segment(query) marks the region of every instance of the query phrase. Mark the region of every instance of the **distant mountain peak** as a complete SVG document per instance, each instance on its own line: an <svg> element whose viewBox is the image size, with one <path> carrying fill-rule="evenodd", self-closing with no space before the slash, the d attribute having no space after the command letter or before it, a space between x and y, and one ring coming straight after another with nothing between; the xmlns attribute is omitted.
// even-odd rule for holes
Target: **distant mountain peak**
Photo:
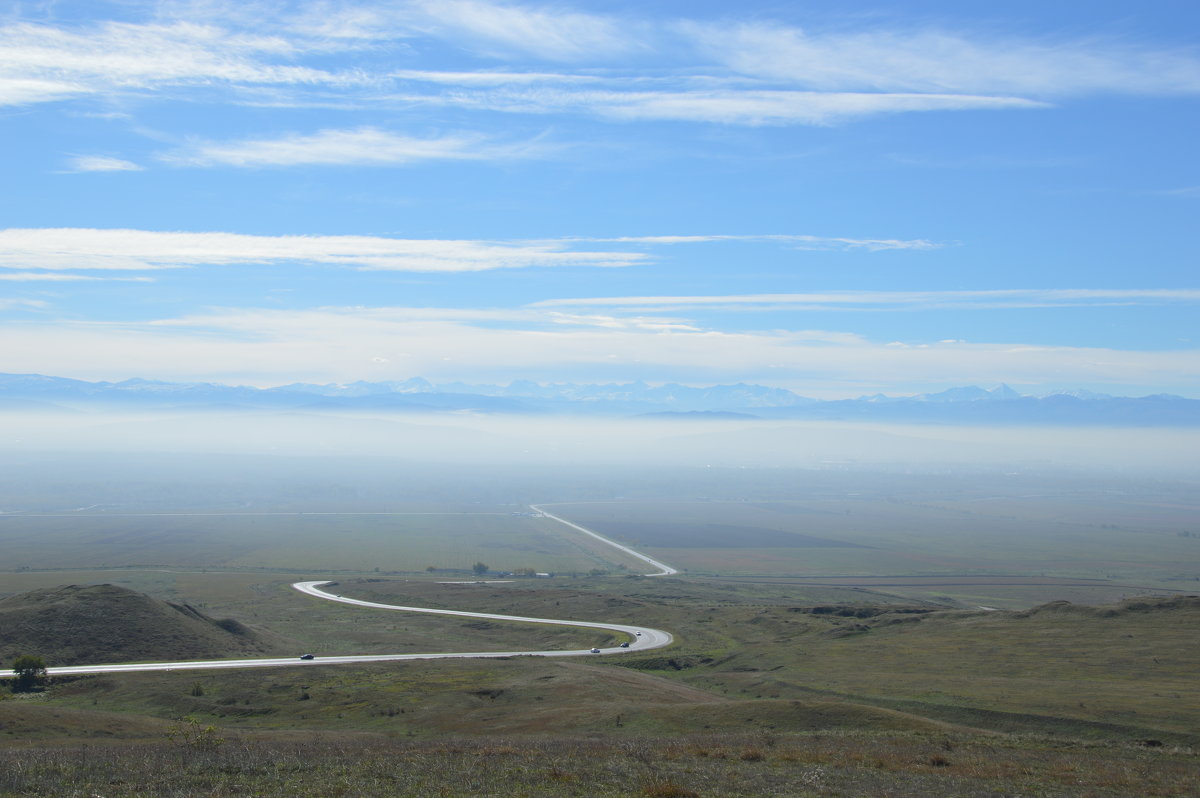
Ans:
<svg viewBox="0 0 1200 798"><path fill-rule="evenodd" d="M991 389L985 389L978 386L967 386L952 388L936 393L919 395L913 398L919 401L937 402L1006 401L1023 398L1021 395L1006 384L1002 383Z"/></svg>
<svg viewBox="0 0 1200 798"><path fill-rule="evenodd" d="M866 420L885 422L1145 426L1200 426L1200 401L1162 393L1138 398L1115 397L1082 390L1057 392L1044 397L1024 396L1003 383L989 389L965 385L929 394L893 397L879 394L852 399L823 401L802 397L786 389L745 383L699 386L670 383L652 385L643 380L608 384L544 383L515 379L507 385L434 384L420 376L398 381L315 384L299 383L262 389L209 383L175 383L137 378L118 382L93 382L31 374L0 374L0 408L10 411L70 412L109 409L272 411L438 413L462 412L631 416L667 411L681 418L731 418L743 413L771 419Z"/></svg>
<svg viewBox="0 0 1200 798"><path fill-rule="evenodd" d="M1073 389L1071 390L1057 390L1041 395L1042 398L1061 397L1069 397L1084 400L1112 399L1113 398L1110 394L1099 393L1084 389Z"/></svg>

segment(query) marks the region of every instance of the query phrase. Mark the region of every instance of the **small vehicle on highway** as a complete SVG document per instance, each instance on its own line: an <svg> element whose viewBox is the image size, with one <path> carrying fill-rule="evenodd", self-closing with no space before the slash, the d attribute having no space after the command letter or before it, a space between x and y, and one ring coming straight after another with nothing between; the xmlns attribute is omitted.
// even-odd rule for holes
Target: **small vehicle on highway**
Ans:
<svg viewBox="0 0 1200 798"><path fill-rule="evenodd" d="M630 644L628 641L627 641L619 643L619 647L624 648L629 648Z"/></svg>
<svg viewBox="0 0 1200 798"><path fill-rule="evenodd" d="M594 647L589 651L592 653L600 653L600 649L598 648Z"/></svg>
<svg viewBox="0 0 1200 798"><path fill-rule="evenodd" d="M306 654L300 656L300 660L313 660L316 656L310 653Z"/></svg>

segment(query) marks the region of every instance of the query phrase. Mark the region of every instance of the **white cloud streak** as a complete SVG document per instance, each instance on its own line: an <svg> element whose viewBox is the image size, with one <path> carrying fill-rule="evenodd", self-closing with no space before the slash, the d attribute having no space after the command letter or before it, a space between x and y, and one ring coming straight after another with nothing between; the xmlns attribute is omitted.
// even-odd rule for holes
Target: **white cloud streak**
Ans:
<svg viewBox="0 0 1200 798"><path fill-rule="evenodd" d="M875 114L925 111L1033 109L1047 107L1043 102L1018 97L920 93L828 92L756 89L732 89L701 91L613 91L541 89L524 91L463 92L425 98L407 97L411 101L435 102L493 111L546 114L567 112L586 113L617 121L655 120L701 122L740 125L826 125Z"/></svg>
<svg viewBox="0 0 1200 798"><path fill-rule="evenodd" d="M0 27L0 101L11 105L62 99L69 96L137 90L152 90L175 86L238 85L346 85L364 80L358 73L336 74L320 69L285 63L303 54L303 46L279 36L237 32L210 25L181 22L170 24L140 24L109 22L78 30L21 22Z"/></svg>
<svg viewBox="0 0 1200 798"><path fill-rule="evenodd" d="M108 156L92 156L77 156L71 159L70 170L76 172L103 172L142 171L143 167L130 161Z"/></svg>
<svg viewBox="0 0 1200 798"><path fill-rule="evenodd" d="M426 161L511 159L534 156L542 150L535 144L511 145L497 144L478 134L463 134L427 139L408 137L369 127L347 130L324 130L312 135L293 134L277 138L239 141L226 143L200 143L181 151L160 156L165 162L182 166L274 167L313 165L344 165L398 166Z"/></svg>
<svg viewBox="0 0 1200 798"><path fill-rule="evenodd" d="M139 370L162 378L276 383L296 380L321 381L404 378L418 374L433 379L628 379L633 376L698 383L746 380L793 385L818 384L827 392L856 392L864 383L885 388L896 385L965 383L1163 385L1200 389L1200 350L1147 351L1005 343L946 343L894 346L835 331L795 330L733 333L691 328L646 316L640 324L610 324L602 317L562 324L549 314L501 312L495 314L396 308L322 308L303 311L230 310L147 323L78 323L0 328L0 348L7 353L6 369L105 378L126 374L130 363L137 363Z"/></svg>
<svg viewBox="0 0 1200 798"><path fill-rule="evenodd" d="M206 265L293 263L328 264L373 271L470 272L506 268L569 266L618 267L645 263L649 258L643 253L586 251L572 248L570 242L515 243L461 240L420 240L365 236L262 236L227 233L198 233L111 229L64 228L60 229L15 229L0 230L0 268L59 270L154 270Z"/></svg>
<svg viewBox="0 0 1200 798"><path fill-rule="evenodd" d="M0 281L15 282L68 282L91 281L119 279L145 281L151 278L115 278L63 273L59 272L16 272L12 273L0 273Z"/></svg>
<svg viewBox="0 0 1200 798"><path fill-rule="evenodd" d="M930 250L940 245L920 239L864 239L802 235L705 235L683 236L570 237L523 241L491 241L389 238L380 236L269 236L216 232L184 232L80 228L0 228L0 268L56 270L155 270L207 265L290 263L334 264L369 271L469 272L505 268L568 266L622 267L651 262L653 257L643 252L580 250L579 244L622 244L658 246L728 242L768 242L815 250ZM623 305L656 304L700 305L721 302L754 302L754 298L638 297L546 300L542 305ZM783 302L778 297L809 295L767 295Z"/></svg>
<svg viewBox="0 0 1200 798"><path fill-rule="evenodd" d="M419 70L398 70L387 75L398 80L462 87L467 86L483 86L487 87L555 83L592 83L603 82L603 78L594 75L543 72L481 71L441 71Z"/></svg>
<svg viewBox="0 0 1200 798"><path fill-rule="evenodd" d="M266 103L356 108L388 98L395 104L431 103L514 113L581 113L618 121L667 120L743 125L825 125L881 113L1036 108L1048 101L1093 94L1171 95L1200 93L1200 59L1192 52L1103 38L1002 37L987 33L878 25L849 32L806 30L781 22L734 23L601 14L482 0L411 0L396 3L312 2L295 5L254 4L251 11L219 3L175 4L151 22L103 22L74 28L21 22L0 26L0 104L18 105L94 95L169 93L172 97L247 102L264 90L287 92ZM512 61L514 56L580 69L444 71L396 68L396 61L379 57L381 46L399 47L432 38L469 50L480 60ZM645 91L645 64L652 64L663 90ZM344 60L336 72L327 67L330 55ZM722 88L695 90L701 79Z"/></svg>
<svg viewBox="0 0 1200 798"><path fill-rule="evenodd" d="M754 23L730 26L683 22L682 29L701 50L737 72L756 77L783 81L821 91L865 90L887 92L1010 94L1045 97L1099 93L1188 94L1200 92L1200 62L1193 53L1152 50L1126 44L1093 40L1062 41L976 36L937 30L868 30L852 33L809 33L793 27Z"/></svg>
<svg viewBox="0 0 1200 798"><path fill-rule="evenodd" d="M645 45L634 29L646 27L628 20L585 13L552 9L537 9L509 3L502 4L475 0L418 0L409 7L426 15L424 21L410 16L409 22L437 35L493 51L522 52L553 61L589 61L621 55L642 49Z"/></svg>
<svg viewBox="0 0 1200 798"><path fill-rule="evenodd" d="M920 239L905 240L901 239L862 239L781 234L747 235L710 234L706 235L682 235L628 236L604 238L592 237L574 237L559 239L568 241L675 245L680 244L730 242L772 242L790 244L799 249L812 250L846 250L863 249L872 251L891 250L928 250L941 248L940 244Z"/></svg>
<svg viewBox="0 0 1200 798"><path fill-rule="evenodd" d="M576 307L730 309L755 309L791 307L827 310L908 310L918 308L1057 307L1083 305L1190 303L1200 302L1200 289L996 289L992 290L941 291L852 291L839 292L694 296L644 296L561 298L532 303L529 307Z"/></svg>

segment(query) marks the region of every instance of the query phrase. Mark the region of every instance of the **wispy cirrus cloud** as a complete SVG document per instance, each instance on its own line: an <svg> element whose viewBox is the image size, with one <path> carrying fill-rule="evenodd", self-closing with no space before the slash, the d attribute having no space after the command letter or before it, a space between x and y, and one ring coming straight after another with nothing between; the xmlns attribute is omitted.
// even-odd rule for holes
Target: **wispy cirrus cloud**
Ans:
<svg viewBox="0 0 1200 798"><path fill-rule="evenodd" d="M470 0L418 0L409 5L408 24L452 40L488 50L517 51L556 61L594 61L599 58L607 59L645 48L646 26L631 19L555 8L544 8ZM423 13L423 20L412 12Z"/></svg>
<svg viewBox="0 0 1200 798"><path fill-rule="evenodd" d="M288 62L306 53L303 44L274 34L234 31L214 25L182 21L169 24L104 22L76 29L23 22L0 26L0 102L12 105L49 101L75 96L164 89L183 86L206 87L221 83L227 87L262 85L344 86L365 80L362 74L352 72L338 73Z"/></svg>
<svg viewBox="0 0 1200 798"><path fill-rule="evenodd" d="M398 80L460 87L473 86L491 87L517 85L566 83L570 84L591 83L604 83L606 79L597 75L564 73L560 72L523 72L488 70L474 71L451 71L417 70L413 69L390 72L387 76Z"/></svg>
<svg viewBox="0 0 1200 798"><path fill-rule="evenodd" d="M584 315L564 320L537 309L499 312L381 307L328 307L287 311L252 308L234 308L143 322L60 322L39 327L0 328L0 349L7 353L9 369L109 379L130 376L129 365L163 378L274 383L304 380L400 379L420 375L437 380L533 379L595 381L642 379L702 383L750 380L799 388L818 386L825 395L857 395L865 385L895 391L895 386L1006 382L1017 384L1172 385L1188 390L1200 389L1200 349L1152 351L1098 347L1049 346L1022 342L883 342L836 330L785 330L734 332L702 328L644 315L639 323Z"/></svg>
<svg viewBox="0 0 1200 798"><path fill-rule="evenodd" d="M940 248L941 244L922 239L868 239L789 234L740 235L725 234L710 234L706 235L667 235L602 237L569 237L558 240L600 243L625 243L661 245L715 243L724 242L767 242L789 244L799 249L814 250L844 250L863 249L872 251L893 250L928 250Z"/></svg>
<svg viewBox="0 0 1200 798"><path fill-rule="evenodd" d="M566 266L619 267L646 262L650 256L635 252L581 250L568 242L493 242L489 241L400 239L374 236L268 236L213 232L167 232L121 229L64 228L14 229L0 230L0 268L58 270L151 270L214 265L290 263L329 264L370 271L471 272L493 269Z"/></svg>
<svg viewBox="0 0 1200 798"><path fill-rule="evenodd" d="M1184 303L1200 302L1200 289L1086 289L1013 289L934 291L844 291L801 293L715 295L707 296L643 296L560 298L531 303L530 307L584 307L706 309L755 309L789 307L828 310L908 310L922 308L1055 307L1089 305L1116 305Z"/></svg>
<svg viewBox="0 0 1200 798"><path fill-rule="evenodd" d="M330 264L366 271L468 272L510 268L567 266L622 267L652 262L654 256L643 251L588 249L587 244L623 244L651 247L722 242L765 242L818 250L930 250L941 245L921 239L877 239L778 234L756 235L730 235L582 237L503 241L416 239L353 235L275 236L212 232L190 232L81 228L0 228L0 268L55 270L153 270L208 265L291 263ZM618 299L593 298L581 300L549 300L546 304L638 304ZM676 298L682 306L688 298Z"/></svg>
<svg viewBox="0 0 1200 798"><path fill-rule="evenodd" d="M56 80L26 77L19 74L7 76L0 72L0 106L18 106L44 102L52 102L89 93L89 88L85 84L66 80Z"/></svg>
<svg viewBox="0 0 1200 798"><path fill-rule="evenodd" d="M45 301L20 298L0 298L0 310L21 309L43 309L49 305Z"/></svg>
<svg viewBox="0 0 1200 798"><path fill-rule="evenodd" d="M150 282L154 278L144 277L117 277L107 276L103 277L57 272L18 272L6 273L0 272L0 281L13 282L63 282L102 281Z"/></svg>
<svg viewBox="0 0 1200 798"><path fill-rule="evenodd" d="M405 98L409 102L444 104L500 112L547 114L568 112L589 114L617 121L653 120L699 122L739 125L827 125L876 114L952 110L1007 110L1044 108L1047 103L1019 97L939 93L822 92L742 87L711 90L655 91L565 89L502 90L466 92Z"/></svg>
<svg viewBox="0 0 1200 798"><path fill-rule="evenodd" d="M1200 185L1196 185L1154 192L1164 197L1165 196L1188 199L1195 199L1200 198Z"/></svg>
<svg viewBox="0 0 1200 798"><path fill-rule="evenodd" d="M731 26L682 22L682 31L701 51L739 73L760 78L783 81L821 91L858 91L987 94L1016 94L1037 98L1098 93L1158 94L1190 94L1200 92L1200 61L1193 52L1166 50L1095 38L1075 40L959 33L934 29L901 29L881 27L850 32L810 32L798 28L756 22Z"/></svg>
<svg viewBox="0 0 1200 798"><path fill-rule="evenodd" d="M424 102L514 113L581 113L613 120L673 120L740 125L832 124L881 113L1036 108L1048 101L1091 94L1192 94L1200 92L1200 60L1195 53L1111 38L1009 36L878 23L856 29L822 30L769 21L736 24L629 13L613 14L481 0L414 0L385 4L356 2L252 5L252 11L223 2L165 4L146 22L99 22L71 27L20 22L0 26L0 104L18 105L92 95L159 94L215 100L355 108L391 94L398 103ZM428 70L396 67L395 60L381 57L380 45L403 47L422 40L435 40L466 50L478 61L510 62L514 54L531 60L526 69ZM661 88L646 90L647 62ZM421 84L433 87L406 94L399 90ZM262 91L286 91L284 96L258 97ZM698 90L697 81L722 85ZM537 69L538 62L567 68Z"/></svg>
<svg viewBox="0 0 1200 798"><path fill-rule="evenodd" d="M459 134L433 138L409 137L372 127L362 127L355 129L326 129L310 135L290 134L282 137L225 142L197 143L176 152L163 154L160 159L172 165L200 167L215 166L251 167L322 166L396 166L429 161L503 160L534 157L548 148L535 142L503 144L479 134Z"/></svg>
<svg viewBox="0 0 1200 798"><path fill-rule="evenodd" d="M73 157L70 161L69 171L76 172L109 172L132 171L142 171L144 167L129 161L109 156L85 155Z"/></svg>

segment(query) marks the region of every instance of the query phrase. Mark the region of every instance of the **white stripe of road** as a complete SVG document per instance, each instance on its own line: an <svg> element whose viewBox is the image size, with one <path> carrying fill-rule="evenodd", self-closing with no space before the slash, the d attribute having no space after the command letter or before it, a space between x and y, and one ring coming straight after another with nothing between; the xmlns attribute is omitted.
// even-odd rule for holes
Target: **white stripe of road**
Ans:
<svg viewBox="0 0 1200 798"><path fill-rule="evenodd" d="M643 576L670 576L679 572L670 566L644 554L633 550L628 546L622 546L615 540L608 539L604 536L589 529L585 529L578 524L559 517L552 512L548 512L539 504L530 504L529 509L537 512L560 523L565 523L569 528L577 530L585 535L591 535L597 540L602 542L641 560L652 568L660 569L654 574L643 574Z"/></svg>
<svg viewBox="0 0 1200 798"><path fill-rule="evenodd" d="M320 586L331 584L329 579L293 583L292 587L305 594L323 599L369 608L440 615L599 629L626 634L631 638L627 649L619 646L602 649L493 652L466 652L333 656L302 660L297 657L94 665L47 667L48 675L74 675L181 670L237 669L269 667L282 667L461 658L499 658L519 656L561 657L624 653L650 650L670 645L674 638L669 632L641 626L518 616L393 605L343 597L321 590ZM662 576L679 573L676 569L548 512L536 505L530 505L531 509L605 543L660 570L646 576Z"/></svg>
<svg viewBox="0 0 1200 798"><path fill-rule="evenodd" d="M302 660L296 657L260 659L192 661L127 664L65 666L47 668L48 675L72 675L179 670L228 669L362 663L455 658L497 658L521 656L559 657L625 653L649 650L666 646L673 642L673 636L668 632L641 626L518 616L393 605L338 596L319 589L323 585L331 584L329 580L295 582L292 587L305 594L332 601L375 609L577 627L612 631L627 634L631 638L629 648L617 646L594 652L590 649L493 652L465 652L335 656Z"/></svg>
<svg viewBox="0 0 1200 798"><path fill-rule="evenodd" d="M546 511L541 505L529 505L531 509L545 516L601 541L606 544L650 565L661 570L655 573L645 574L645 576L664 576L678 574L678 570L662 562L640 553L631 548L618 543L593 531Z"/></svg>

